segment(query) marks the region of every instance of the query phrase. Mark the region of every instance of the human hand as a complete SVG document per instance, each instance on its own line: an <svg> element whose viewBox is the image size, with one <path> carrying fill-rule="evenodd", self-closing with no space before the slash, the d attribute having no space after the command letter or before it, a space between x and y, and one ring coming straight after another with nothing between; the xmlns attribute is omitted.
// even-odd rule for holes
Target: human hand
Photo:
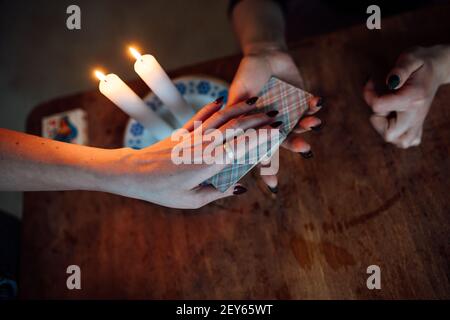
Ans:
<svg viewBox="0 0 450 320"><path fill-rule="evenodd" d="M244 99L257 95L262 88L272 75L297 87L302 87L303 82L296 66L291 56L287 53L281 50L276 49L258 48L258 50L250 50L244 57L241 62L230 87L228 105L233 104ZM302 133L312 130L319 130L321 126L321 120L313 116L307 116L300 120L296 127L283 143L282 146L294 152L299 152L304 158L308 158L312 157L311 147L301 136ZM272 192L276 193L278 183L276 175L262 175L262 178ZM309 115L313 114L320 110L322 100L317 97L310 101Z"/></svg>
<svg viewBox="0 0 450 320"><path fill-rule="evenodd" d="M369 80L363 91L364 99L374 112L370 119L372 125L375 129L385 140L401 148L407 148L413 146L418 146L421 142L424 121L429 111L432 102L438 88L441 84L445 83L449 73L449 50L443 46L435 46L430 48L417 47L400 55L395 66L387 75L386 84L393 92L383 95L378 95L375 91L373 80Z"/></svg>
<svg viewBox="0 0 450 320"><path fill-rule="evenodd" d="M264 113L245 115L255 108L256 97L236 104L230 108L222 109L222 102L220 98L201 109L183 128L184 133L174 135L156 144L140 150L120 149L120 156L109 171L105 191L143 200L169 207L190 209L197 208L218 199L244 193L247 189L238 183L223 193L217 190L212 186L199 186L202 182L221 171L226 165L225 161L215 161L211 164L206 164L205 161L175 164L172 157L177 147L183 142L187 143L189 154L195 154L195 141L199 141L203 150L209 146L214 150L213 154L218 157L223 155L223 143L227 140L234 138L227 133L226 129L246 130L252 128L264 128L274 120ZM214 133L214 130L221 133L222 140L204 143L210 139L202 139L207 135ZM238 156L246 151L243 149L232 150ZM202 122L201 127L195 126L197 120ZM237 148L243 147L239 144Z"/></svg>

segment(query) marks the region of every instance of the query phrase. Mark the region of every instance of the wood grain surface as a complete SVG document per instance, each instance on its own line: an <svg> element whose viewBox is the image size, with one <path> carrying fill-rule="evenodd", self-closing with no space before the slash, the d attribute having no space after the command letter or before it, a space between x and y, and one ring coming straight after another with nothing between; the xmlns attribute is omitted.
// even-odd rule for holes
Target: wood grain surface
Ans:
<svg viewBox="0 0 450 320"><path fill-rule="evenodd" d="M216 202L198 210L176 210L114 195L95 192L26 192L24 203L20 288L21 298L96 299L102 298L125 299L377 299L450 298L450 220L449 191L450 85L440 88L426 122L421 146L404 150L385 144L368 123L370 111L362 98L362 87L368 75L382 78L401 51L411 46L450 42L450 6L439 6L398 16L382 21L382 30L369 32L364 25L291 44L290 50L306 81L306 89L325 98L325 106L320 114L326 125L321 133L307 133L307 139L313 147L315 158L307 160L286 150L281 150L279 195L271 195L254 171L243 180L249 190L245 195ZM53 100L35 108L28 121L28 132L39 135L42 116L74 108L82 108L88 112L90 145L109 148L120 147L127 117L95 90ZM240 59L236 55L177 70L171 76L203 74L231 81ZM66 290L66 267L73 264L80 265L82 272L82 290ZM368 290L366 268L373 264L381 266L382 290ZM142 96L148 89L139 80L130 84Z"/></svg>

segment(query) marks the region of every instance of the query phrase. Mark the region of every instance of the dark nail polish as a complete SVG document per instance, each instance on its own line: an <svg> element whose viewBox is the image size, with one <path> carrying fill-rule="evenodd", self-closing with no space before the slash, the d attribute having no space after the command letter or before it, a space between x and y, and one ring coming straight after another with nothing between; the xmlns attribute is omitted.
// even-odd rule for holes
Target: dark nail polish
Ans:
<svg viewBox="0 0 450 320"><path fill-rule="evenodd" d="M310 151L304 152L300 152L300 155L305 159L309 159L313 157L313 154L311 150Z"/></svg>
<svg viewBox="0 0 450 320"><path fill-rule="evenodd" d="M276 116L279 112L277 110L273 110L266 113L267 116L272 118Z"/></svg>
<svg viewBox="0 0 450 320"><path fill-rule="evenodd" d="M224 98L224 96L222 96L218 98L213 102L216 104L221 104L223 102Z"/></svg>
<svg viewBox="0 0 450 320"><path fill-rule="evenodd" d="M323 126L323 122L321 122L321 123L315 126L309 128L312 129L310 130L317 132L321 131L321 130Z"/></svg>
<svg viewBox="0 0 450 320"><path fill-rule="evenodd" d="M246 102L248 105L252 105L255 104L259 97L253 97L248 99L247 98Z"/></svg>
<svg viewBox="0 0 450 320"><path fill-rule="evenodd" d="M316 105L316 107L322 107L323 105L324 99L321 97L320 97L317 102Z"/></svg>
<svg viewBox="0 0 450 320"><path fill-rule="evenodd" d="M388 86L390 90L392 90L396 88L399 84L400 83L400 79L399 76L394 74L395 75L391 75L388 80Z"/></svg>
<svg viewBox="0 0 450 320"><path fill-rule="evenodd" d="M248 191L247 190L245 187L239 185L235 187L233 193L235 195L239 195L244 193Z"/></svg>
<svg viewBox="0 0 450 320"><path fill-rule="evenodd" d="M278 192L278 186L272 187L268 186L268 188L272 193L277 194Z"/></svg>
<svg viewBox="0 0 450 320"><path fill-rule="evenodd" d="M281 121L276 121L272 123L269 125L273 128L277 128L282 125L283 122Z"/></svg>

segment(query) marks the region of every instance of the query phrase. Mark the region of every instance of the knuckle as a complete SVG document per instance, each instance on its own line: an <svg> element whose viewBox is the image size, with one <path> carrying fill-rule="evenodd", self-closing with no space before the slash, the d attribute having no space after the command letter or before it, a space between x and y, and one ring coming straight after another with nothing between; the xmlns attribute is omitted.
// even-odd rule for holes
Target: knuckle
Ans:
<svg viewBox="0 0 450 320"><path fill-rule="evenodd" d="M425 88L421 86L419 87L417 87L413 90L415 90L415 95L416 101L420 101L419 100L423 102L426 98L427 96L427 92Z"/></svg>
<svg viewBox="0 0 450 320"><path fill-rule="evenodd" d="M395 140L393 135L389 133L388 132L385 136L385 140L386 142L393 143L394 141Z"/></svg>
<svg viewBox="0 0 450 320"><path fill-rule="evenodd" d="M383 106L380 102L376 101L374 101L371 107L374 112L378 113L383 111Z"/></svg>
<svg viewBox="0 0 450 320"><path fill-rule="evenodd" d="M220 110L215 113L215 116L218 118L223 118L227 116L227 111L223 109Z"/></svg>
<svg viewBox="0 0 450 320"><path fill-rule="evenodd" d="M242 124L243 120L242 120L238 118L234 118L230 120L228 124L230 126L228 127L235 128L240 127Z"/></svg>
<svg viewBox="0 0 450 320"><path fill-rule="evenodd" d="M397 146L402 149L406 149L409 148L410 144L407 142L403 141L399 143L398 144Z"/></svg>

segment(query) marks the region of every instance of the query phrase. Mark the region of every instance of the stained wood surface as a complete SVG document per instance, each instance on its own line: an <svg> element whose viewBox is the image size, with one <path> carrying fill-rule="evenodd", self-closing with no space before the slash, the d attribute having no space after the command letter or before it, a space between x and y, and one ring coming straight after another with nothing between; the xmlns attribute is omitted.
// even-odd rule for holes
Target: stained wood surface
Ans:
<svg viewBox="0 0 450 320"><path fill-rule="evenodd" d="M282 149L279 194L274 196L267 191L255 173L249 174L244 181L249 190L245 195L217 202L195 211L174 210L140 201L98 192L26 192L24 203L20 288L21 298L94 298L159 299L163 298L200 299L232 298L311 299L450 298L449 267L450 246L449 165L449 116L450 86L442 87L437 94L425 125L422 146L402 151L383 142L368 123L370 112L361 97L362 86L368 75L382 77L401 51L413 45L428 45L450 41L450 7L444 5L383 20L381 31L370 31L360 26L293 44L291 52L306 81L306 89L325 98L325 106L320 115L326 125L321 133L306 134L316 156L309 161L296 154ZM35 108L28 121L28 132L39 133L42 116L78 107L88 112L89 137L93 146L111 148L120 147L127 117L95 90L54 100ZM205 74L231 81L240 59L236 55L177 70L171 75ZM66 290L66 267L73 264L80 265L82 272L82 290ZM368 290L366 268L373 264L381 266L382 290ZM141 96L148 90L140 81L131 84Z"/></svg>

